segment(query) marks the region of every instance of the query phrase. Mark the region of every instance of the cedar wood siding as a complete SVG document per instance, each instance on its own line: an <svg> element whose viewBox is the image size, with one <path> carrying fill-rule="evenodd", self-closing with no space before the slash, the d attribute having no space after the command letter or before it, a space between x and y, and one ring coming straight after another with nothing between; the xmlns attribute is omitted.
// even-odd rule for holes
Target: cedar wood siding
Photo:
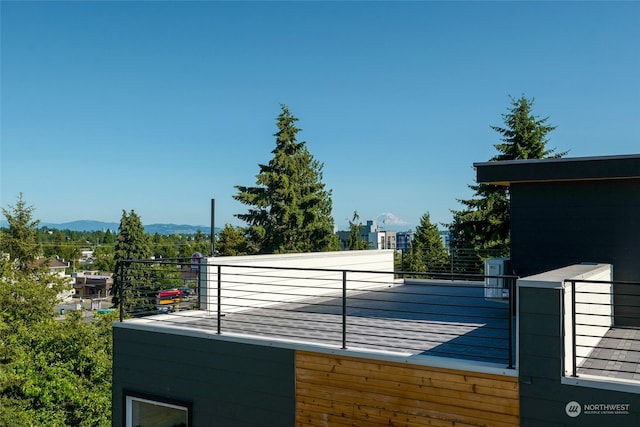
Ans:
<svg viewBox="0 0 640 427"><path fill-rule="evenodd" d="M297 408L296 427L343 427L350 426L367 427L388 426L421 427L431 426L448 427L492 426L497 427L512 427L520 425L518 383L516 377L440 368L379 360L297 351L296 381Z"/></svg>

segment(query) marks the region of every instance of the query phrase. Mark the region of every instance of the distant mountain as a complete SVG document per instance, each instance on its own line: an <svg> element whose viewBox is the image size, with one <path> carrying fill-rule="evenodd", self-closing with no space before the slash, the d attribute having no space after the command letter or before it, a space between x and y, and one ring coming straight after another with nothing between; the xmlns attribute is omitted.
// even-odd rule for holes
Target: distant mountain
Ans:
<svg viewBox="0 0 640 427"><path fill-rule="evenodd" d="M58 224L54 223L40 223L39 227L46 227L52 229L64 230L79 231L105 231L108 229L112 232L117 232L119 225L119 223L88 220L77 220L70 222L62 223Z"/></svg>
<svg viewBox="0 0 640 427"><path fill-rule="evenodd" d="M108 229L115 233L118 231L119 223L111 222L105 222L89 220L79 220L75 221L57 224L53 223L40 223L38 227L46 227L50 229L81 231L105 231ZM174 234L195 234L199 230L205 234L210 234L210 226L181 225L173 224L150 224L144 226L146 233L151 234L171 235ZM0 227L8 227L7 220L1 220ZM216 233L220 229L216 227Z"/></svg>
<svg viewBox="0 0 640 427"><path fill-rule="evenodd" d="M149 225L144 225L145 231L146 233L151 234L172 235L170 234L196 234L198 230L205 234L209 234L211 229L210 226L179 225L173 224L151 224ZM220 231L216 227L216 232Z"/></svg>
<svg viewBox="0 0 640 427"><path fill-rule="evenodd" d="M406 221L402 219L391 213L382 213L375 218L375 222L381 229L390 230L405 230L410 227L410 224Z"/></svg>

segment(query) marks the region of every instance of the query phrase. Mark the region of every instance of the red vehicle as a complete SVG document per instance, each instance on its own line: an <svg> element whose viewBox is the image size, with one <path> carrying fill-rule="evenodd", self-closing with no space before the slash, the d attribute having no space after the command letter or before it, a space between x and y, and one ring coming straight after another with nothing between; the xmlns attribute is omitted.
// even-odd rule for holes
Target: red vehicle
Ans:
<svg viewBox="0 0 640 427"><path fill-rule="evenodd" d="M175 289L170 290L166 290L158 292L157 297L157 304L162 305L167 305L171 304L172 305L178 303L182 300L183 296L182 291Z"/></svg>

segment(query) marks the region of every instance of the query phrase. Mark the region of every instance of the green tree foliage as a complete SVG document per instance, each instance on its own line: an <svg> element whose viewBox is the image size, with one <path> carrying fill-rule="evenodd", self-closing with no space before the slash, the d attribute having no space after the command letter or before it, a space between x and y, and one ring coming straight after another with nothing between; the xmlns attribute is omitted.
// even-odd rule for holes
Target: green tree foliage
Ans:
<svg viewBox="0 0 640 427"><path fill-rule="evenodd" d="M175 259L180 257L180 247L183 243L182 239L178 236L166 236L156 233L151 238L151 243L153 256L157 258L168 259Z"/></svg>
<svg viewBox="0 0 640 427"><path fill-rule="evenodd" d="M104 234L101 242L98 243L100 243L109 245L110 244L115 244L116 239L115 238L114 234L112 233L110 229L107 229Z"/></svg>
<svg viewBox="0 0 640 427"><path fill-rule="evenodd" d="M247 237L243 228L239 227L235 227L230 224L225 224L225 227L220 232L216 244L216 251L218 256L234 256L247 255L254 252Z"/></svg>
<svg viewBox="0 0 640 427"><path fill-rule="evenodd" d="M137 264L131 264L128 260L136 260L149 259L152 253L150 248L148 235L145 234L143 226L139 217L132 209L129 214L123 210L116 242L114 254L115 270L113 291L114 295L113 300L114 304L119 304L125 288L135 294L128 294L127 303L133 305L127 308L127 312L131 311L134 306L150 305L143 302L147 299L150 284L148 280L147 269Z"/></svg>
<svg viewBox="0 0 640 427"><path fill-rule="evenodd" d="M417 245L410 245L408 250L404 257L405 268L403 268L405 271L422 273L427 271L427 267L425 262L425 258L421 247ZM424 276L415 276L419 278L424 278ZM411 276L405 276L403 277L413 277Z"/></svg>
<svg viewBox="0 0 640 427"><path fill-rule="evenodd" d="M416 232L409 249L407 259L409 271L424 272L424 271L433 272L442 271L447 268L449 257L447 252L442 242L439 231L436 225L431 223L429 213L425 213L420 219L420 223L416 228Z"/></svg>
<svg viewBox="0 0 640 427"><path fill-rule="evenodd" d="M94 252L94 260L91 269L106 273L115 271L115 265L114 254L115 250L114 246L105 244L95 247Z"/></svg>
<svg viewBox="0 0 640 427"><path fill-rule="evenodd" d="M368 249L368 242L362 239L361 236L362 223L360 222L360 218L358 212L354 211L352 220L349 221L349 235L348 250L364 250Z"/></svg>
<svg viewBox="0 0 640 427"><path fill-rule="evenodd" d="M331 213L332 208L331 193L322 182L322 164L315 160L307 148L305 142L297 142L296 135L300 130L294 125L298 119L291 114L283 104L281 113L277 118L276 148L272 151L273 157L267 165L260 165L260 171L256 178L256 187L236 186L238 192L233 198L250 207L249 212L235 215L248 224L247 232L252 243L258 247L260 253L280 253L337 250L338 246L337 237L334 233L334 223Z"/></svg>
<svg viewBox="0 0 640 427"><path fill-rule="evenodd" d="M508 187L489 184L468 185L475 193L472 199L459 201L463 206L463 210L453 210L453 220L449 227L451 235L457 246L475 250L487 257L496 256L509 256L510 207ZM503 114L504 126L490 126L501 135L501 142L493 146L499 151L490 161L537 159L562 156L566 153L556 153L555 149L547 149L547 135L556 128L547 124L548 117L542 118L533 114L532 109L534 101L523 96L518 99L511 97L511 107L506 114Z"/></svg>
<svg viewBox="0 0 640 427"><path fill-rule="evenodd" d="M111 359L112 355L111 324L113 317L99 319L94 322L85 322L79 313L67 316L66 321L55 321L53 310L58 290L65 285L57 278L42 272L16 269L16 264L2 259L0 263L1 274L0 279L0 426L110 426L111 398Z"/></svg>
<svg viewBox="0 0 640 427"><path fill-rule="evenodd" d="M17 262L20 267L23 268L32 263L40 254L41 250L40 246L37 242L37 227L40 221L33 219L34 208L26 204L21 192L17 200L16 205L9 206L8 209L2 208L2 212L8 222L9 226L7 230L2 230L0 237L0 252L9 254L11 260Z"/></svg>

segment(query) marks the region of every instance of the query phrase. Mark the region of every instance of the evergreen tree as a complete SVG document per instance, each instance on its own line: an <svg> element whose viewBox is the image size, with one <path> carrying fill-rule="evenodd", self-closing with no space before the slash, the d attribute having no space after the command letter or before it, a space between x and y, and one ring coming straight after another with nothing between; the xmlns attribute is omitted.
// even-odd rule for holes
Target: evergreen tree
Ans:
<svg viewBox="0 0 640 427"><path fill-rule="evenodd" d="M349 221L349 228L350 230L348 248L350 250L364 250L368 249L368 242L361 239L360 232L362 228L362 224L359 219L360 219L359 214L355 210L351 221Z"/></svg>
<svg viewBox="0 0 640 427"><path fill-rule="evenodd" d="M112 272L115 270L114 253L114 247L109 245L99 245L94 250L94 259L92 269L97 270L101 272Z"/></svg>
<svg viewBox="0 0 640 427"><path fill-rule="evenodd" d="M114 244L115 242L115 237L111 231L110 229L107 229L104 235L102 243L105 244Z"/></svg>
<svg viewBox="0 0 640 427"><path fill-rule="evenodd" d="M338 246L337 237L334 233L334 223L331 213L332 206L331 193L322 182L322 164L315 159L308 150L305 142L297 142L296 135L300 130L294 125L298 119L291 114L283 104L281 113L277 118L276 148L272 151L273 157L267 165L259 165L260 171L256 178L256 187L236 186L239 192L233 198L250 207L248 213L235 215L248 224L247 231L251 242L258 247L260 253L280 253L337 250Z"/></svg>
<svg viewBox="0 0 640 427"><path fill-rule="evenodd" d="M40 254L41 250L40 246L37 242L37 227L40 221L33 219L34 206L27 206L22 193L20 193L15 206L9 206L8 209L2 208L2 213L6 218L9 225L8 229L0 231L0 252L9 254L10 260L17 263L23 269L33 262Z"/></svg>
<svg viewBox="0 0 640 427"><path fill-rule="evenodd" d="M150 297L151 290L145 274L147 269L142 266L130 264L128 260L140 260L150 258L151 254L150 244L139 217L132 209L129 214L123 209L114 252L115 273L113 290L114 294L113 302L117 305L124 295L125 288L134 294L127 293L127 304L126 311L130 312L134 306L141 306L141 300L148 296L149 302L145 301L144 306L151 304Z"/></svg>
<svg viewBox="0 0 640 427"><path fill-rule="evenodd" d="M475 193L473 198L468 200L458 200L465 208L461 210L453 210L453 221L449 226L451 235L457 247L469 248L479 253L478 258L509 255L510 208L508 187L489 184L468 185ZM511 97L511 107L507 113L502 115L505 127L491 126L491 128L500 134L502 142L494 145L498 152L490 161L537 159L562 156L567 153L556 153L556 149L547 149L547 135L557 127L547 124L548 117L540 118L532 113L534 101L523 96L517 99Z"/></svg>
<svg viewBox="0 0 640 427"><path fill-rule="evenodd" d="M431 223L429 213L425 213L420 219L420 223L416 228L416 232L410 247L410 258L416 254L419 253L422 258L422 265L424 265L425 270L430 272L441 271L448 265L448 254L442 242L439 231L436 225ZM410 270L413 271L425 271L423 270ZM416 261L411 261L418 265Z"/></svg>
<svg viewBox="0 0 640 427"><path fill-rule="evenodd" d="M425 259L424 255L420 246L416 245L411 245L408 250L404 258L405 267L403 268L405 271L412 272L421 273L427 271L427 267L425 263ZM405 275L403 277L410 277L425 278L421 275Z"/></svg>
<svg viewBox="0 0 640 427"><path fill-rule="evenodd" d="M244 229L234 227L230 224L225 224L225 227L220 231L218 239L216 243L216 251L218 256L234 256L247 255L252 253L248 239L244 233Z"/></svg>

